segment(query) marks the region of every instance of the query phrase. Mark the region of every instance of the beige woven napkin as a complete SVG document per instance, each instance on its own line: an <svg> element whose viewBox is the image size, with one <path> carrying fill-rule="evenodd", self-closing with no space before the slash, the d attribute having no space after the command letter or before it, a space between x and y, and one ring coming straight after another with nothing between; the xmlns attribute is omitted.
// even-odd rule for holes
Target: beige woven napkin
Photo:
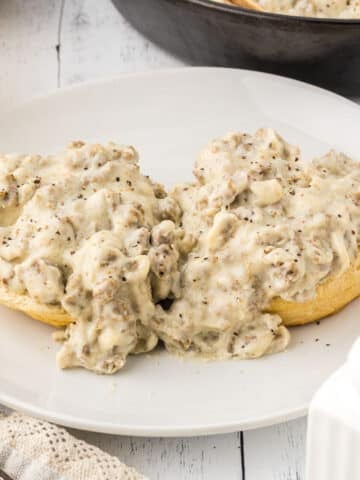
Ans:
<svg viewBox="0 0 360 480"><path fill-rule="evenodd" d="M133 469L121 463L118 459L107 454L99 449L73 437L64 429L43 421L37 420L18 413L7 414L0 414L0 467L15 480L147 480Z"/></svg>

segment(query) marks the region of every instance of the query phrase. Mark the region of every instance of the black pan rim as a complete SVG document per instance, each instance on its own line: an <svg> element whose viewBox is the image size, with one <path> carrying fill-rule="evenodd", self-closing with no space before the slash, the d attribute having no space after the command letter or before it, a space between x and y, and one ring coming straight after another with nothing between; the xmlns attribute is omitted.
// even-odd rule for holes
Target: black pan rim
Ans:
<svg viewBox="0 0 360 480"><path fill-rule="evenodd" d="M328 18L307 17L266 12L260 12L247 9L241 7L218 3L212 0L168 0L174 3L175 2L198 6L207 9L224 12L235 15L259 18L263 18L264 17L276 21L294 23L303 22L303 23L335 25L360 25L360 19L350 19Z"/></svg>

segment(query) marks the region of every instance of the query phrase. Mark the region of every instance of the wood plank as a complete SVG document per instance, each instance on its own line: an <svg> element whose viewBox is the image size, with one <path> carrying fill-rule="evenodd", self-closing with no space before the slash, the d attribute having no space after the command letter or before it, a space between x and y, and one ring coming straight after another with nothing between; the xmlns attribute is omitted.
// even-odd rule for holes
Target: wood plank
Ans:
<svg viewBox="0 0 360 480"><path fill-rule="evenodd" d="M119 437L108 435L103 435L89 432L71 431L75 436L99 447L118 458L127 464L133 466L152 480L168 479L175 480L241 480L241 454L239 446L239 435L235 434L201 437L168 439L124 437Z"/></svg>
<svg viewBox="0 0 360 480"><path fill-rule="evenodd" d="M182 63L152 44L132 29L129 25L117 11L110 0L66 0L60 38L61 48L61 86L67 85L99 77L111 76L124 72L129 72L182 65Z"/></svg>
<svg viewBox="0 0 360 480"><path fill-rule="evenodd" d="M270 427L247 432L244 433L245 445L245 460L246 480L304 480L305 452L306 422L306 418L302 418L297 420Z"/></svg>
<svg viewBox="0 0 360 480"><path fill-rule="evenodd" d="M58 31L58 24L61 4L60 0L0 0L0 102L1 108L8 108L34 95L46 92L55 89L57 85L57 72L58 68L56 50Z"/></svg>

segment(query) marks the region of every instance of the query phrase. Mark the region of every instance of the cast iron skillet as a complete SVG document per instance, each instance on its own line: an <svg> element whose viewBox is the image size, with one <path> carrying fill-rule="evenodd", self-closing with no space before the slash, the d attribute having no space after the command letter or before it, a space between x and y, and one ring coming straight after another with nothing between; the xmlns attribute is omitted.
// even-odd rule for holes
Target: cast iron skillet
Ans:
<svg viewBox="0 0 360 480"><path fill-rule="evenodd" d="M317 19L256 12L230 6L218 4L208 0L113 0L114 4L129 22L142 33L159 45L194 65L211 65L248 68L290 76L324 86L348 95L360 95L360 20Z"/></svg>

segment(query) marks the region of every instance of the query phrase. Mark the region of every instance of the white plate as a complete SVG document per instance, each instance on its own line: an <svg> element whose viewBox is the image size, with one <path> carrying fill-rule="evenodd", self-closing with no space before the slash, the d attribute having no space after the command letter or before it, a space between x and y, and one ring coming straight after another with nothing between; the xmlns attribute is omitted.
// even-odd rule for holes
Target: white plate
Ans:
<svg viewBox="0 0 360 480"><path fill-rule="evenodd" d="M257 360L205 363L194 360L182 360L163 353L131 358L123 371L112 377L98 376L81 370L59 371L55 365L55 347L50 336L52 329L1 307L0 366L0 402L33 415L72 427L112 433L153 436L189 435L226 432L263 426L304 415L312 395L326 377L342 363L354 339L360 334L359 301L355 301L339 314L316 325L293 329L291 346L286 352ZM56 151L72 140L105 141L110 139L136 145L141 153L143 170L167 184L190 178L193 160L199 149L211 139L230 130L254 130L263 126L275 127L290 141L302 146L305 156L321 154L333 146L356 157L360 156L360 108L341 97L296 81L248 71L213 69L182 69L120 78L71 88L31 102L0 118L0 151L47 152Z"/></svg>

